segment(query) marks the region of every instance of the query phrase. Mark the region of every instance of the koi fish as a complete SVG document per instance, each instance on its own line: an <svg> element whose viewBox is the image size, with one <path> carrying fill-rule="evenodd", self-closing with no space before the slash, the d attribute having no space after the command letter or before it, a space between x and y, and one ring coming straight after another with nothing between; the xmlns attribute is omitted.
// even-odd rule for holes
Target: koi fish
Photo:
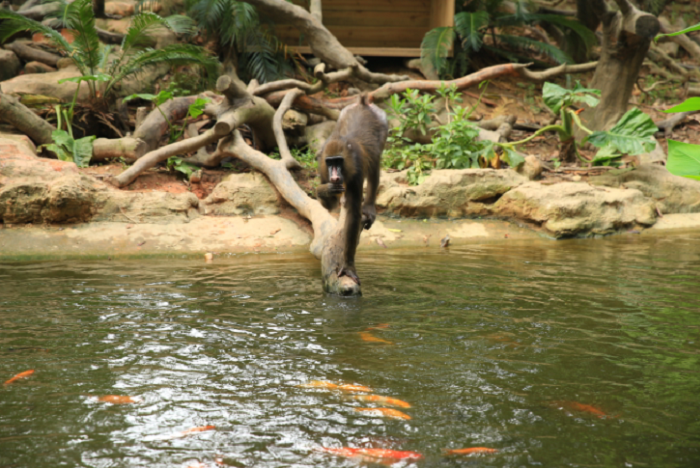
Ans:
<svg viewBox="0 0 700 468"><path fill-rule="evenodd" d="M380 338L376 337L370 333L365 331L366 332L359 332L360 335L363 341L387 344L394 344L393 342Z"/></svg>
<svg viewBox="0 0 700 468"><path fill-rule="evenodd" d="M334 383L327 381L322 381L315 380L302 384L298 385L298 387L303 388L320 388L332 390L337 389L338 385Z"/></svg>
<svg viewBox="0 0 700 468"><path fill-rule="evenodd" d="M368 327L366 330L368 331L371 330L380 330L389 328L389 323L382 323L375 326Z"/></svg>
<svg viewBox="0 0 700 468"><path fill-rule="evenodd" d="M553 404L560 407L567 409L591 414L599 418L606 418L611 416L608 415L600 409L590 405L574 401L554 401Z"/></svg>
<svg viewBox="0 0 700 468"><path fill-rule="evenodd" d="M395 461L402 460L418 460L423 458L422 454L410 451L399 451L387 449L369 448L352 448L348 447L338 448L330 448L322 447L317 450L339 456L349 458L358 458L364 461L386 461L391 460Z"/></svg>
<svg viewBox="0 0 700 468"><path fill-rule="evenodd" d="M353 384L344 384L338 386L338 390L344 391L347 392L364 392L369 393L373 391L372 389L366 386Z"/></svg>
<svg viewBox="0 0 700 468"><path fill-rule="evenodd" d="M98 397L97 400L103 402L114 404L125 404L138 403L143 401L139 398L127 396L113 395L105 395L107 396Z"/></svg>
<svg viewBox="0 0 700 468"><path fill-rule="evenodd" d="M400 407L401 408L409 408L412 406L410 404L404 401L397 399L389 397L377 395L357 395L352 398L360 401L380 404L388 406Z"/></svg>
<svg viewBox="0 0 700 468"><path fill-rule="evenodd" d="M408 420L413 419L408 415L398 410L387 408L355 408L355 411L360 412L375 413L379 413L380 415L396 419L401 419Z"/></svg>
<svg viewBox="0 0 700 468"><path fill-rule="evenodd" d="M496 453L497 449L490 448L484 447L470 447L472 448L454 449L446 449L446 454L451 455L461 455L482 454L489 454Z"/></svg>
<svg viewBox="0 0 700 468"><path fill-rule="evenodd" d="M35 371L32 369L33 370L28 370L20 373L16 375L10 379L4 382L4 386L12 383L20 379L25 378L26 378L32 375Z"/></svg>
<svg viewBox="0 0 700 468"><path fill-rule="evenodd" d="M216 426L210 425L206 426L196 427L183 431L168 435L160 436L149 436L143 439L146 441L157 441L170 440L182 438L194 433L202 432L216 429Z"/></svg>

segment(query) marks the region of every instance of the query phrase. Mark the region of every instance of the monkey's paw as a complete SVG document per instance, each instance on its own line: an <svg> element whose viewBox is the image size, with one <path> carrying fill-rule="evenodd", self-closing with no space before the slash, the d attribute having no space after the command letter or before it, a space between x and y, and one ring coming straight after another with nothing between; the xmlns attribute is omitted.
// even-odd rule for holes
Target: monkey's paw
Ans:
<svg viewBox="0 0 700 468"><path fill-rule="evenodd" d="M362 211L362 218L361 222L365 230L369 230L373 224L376 219L376 210L374 206L363 206Z"/></svg>
<svg viewBox="0 0 700 468"><path fill-rule="evenodd" d="M355 282L356 284L361 285L361 283L359 278L353 270L345 267L341 267L337 275L338 277L339 278L343 276L347 276Z"/></svg>

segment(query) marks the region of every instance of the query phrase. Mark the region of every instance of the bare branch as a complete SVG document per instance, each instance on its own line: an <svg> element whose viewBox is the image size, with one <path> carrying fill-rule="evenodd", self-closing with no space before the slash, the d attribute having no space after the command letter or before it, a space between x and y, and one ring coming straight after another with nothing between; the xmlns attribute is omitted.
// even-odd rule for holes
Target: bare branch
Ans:
<svg viewBox="0 0 700 468"><path fill-rule="evenodd" d="M302 167L292 156L288 146L286 140L282 126L282 121L285 113L290 109L292 104L296 98L304 94L304 91L297 89L293 89L285 96L277 110L273 119L273 129L282 161L284 162L287 169L298 169Z"/></svg>
<svg viewBox="0 0 700 468"><path fill-rule="evenodd" d="M550 68L540 72L534 72L525 68L518 70L521 75L529 79L537 81L543 81L559 75L573 73L579 73L594 70L598 64L598 61L581 64L572 65L568 64L563 64L559 66Z"/></svg>

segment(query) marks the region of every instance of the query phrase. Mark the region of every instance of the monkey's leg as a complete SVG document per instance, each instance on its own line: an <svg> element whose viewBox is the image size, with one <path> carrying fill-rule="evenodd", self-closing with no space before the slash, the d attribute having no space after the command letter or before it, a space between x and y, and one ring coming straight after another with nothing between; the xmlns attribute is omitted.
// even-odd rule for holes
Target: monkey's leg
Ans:
<svg viewBox="0 0 700 468"><path fill-rule="evenodd" d="M345 205L347 212L344 229L345 238L344 255L344 263L338 272L338 276L347 276L354 280L359 286L360 280L356 273L354 261L357 247L362 226L362 207L361 203L362 191L362 179L360 179L349 185L345 194Z"/></svg>
<svg viewBox="0 0 700 468"><path fill-rule="evenodd" d="M362 224L365 229L370 229L376 218L376 199L379 183L380 176L379 161L379 156L375 158L370 156L370 160L368 166L367 189L367 196L362 207Z"/></svg>
<svg viewBox="0 0 700 468"><path fill-rule="evenodd" d="M323 206L329 211L334 210L338 205L338 201L339 195L345 192L341 185L340 190L337 185L327 184L323 184L318 186L316 190L317 197Z"/></svg>

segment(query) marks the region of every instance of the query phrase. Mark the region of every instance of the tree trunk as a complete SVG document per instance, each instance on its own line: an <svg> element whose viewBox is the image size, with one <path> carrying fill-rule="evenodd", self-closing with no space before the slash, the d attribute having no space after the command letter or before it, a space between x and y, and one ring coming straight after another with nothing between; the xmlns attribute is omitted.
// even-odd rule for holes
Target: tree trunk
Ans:
<svg viewBox="0 0 700 468"><path fill-rule="evenodd" d="M105 0L92 0L93 12L95 17L98 18L105 18Z"/></svg>
<svg viewBox="0 0 700 468"><path fill-rule="evenodd" d="M626 0L616 0L621 10L617 12L608 11L604 0L595 0L590 2L601 19L603 26L603 39L601 57L589 87L602 90L600 103L596 108L586 110L582 115L582 119L591 130L601 130L611 128L627 110L632 91L652 39L659 32L660 24L657 18L647 13L639 11Z"/></svg>

